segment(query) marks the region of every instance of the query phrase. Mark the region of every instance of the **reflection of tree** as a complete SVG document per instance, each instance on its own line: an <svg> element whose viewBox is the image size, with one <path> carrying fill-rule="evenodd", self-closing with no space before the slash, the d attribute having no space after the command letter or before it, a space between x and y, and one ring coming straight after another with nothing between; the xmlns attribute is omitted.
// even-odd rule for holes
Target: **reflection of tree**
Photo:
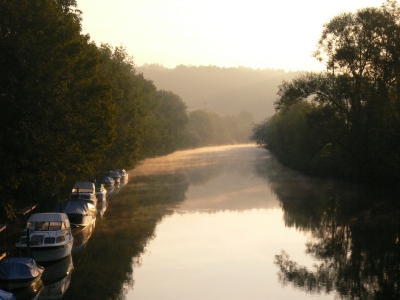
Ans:
<svg viewBox="0 0 400 300"><path fill-rule="evenodd" d="M140 263L140 255L145 252L145 248L149 240L155 236L155 229L158 222L170 213L169 206L183 201L188 187L188 183L184 176L174 175L159 175L130 178L130 183L123 188L119 194L110 198L108 208L104 218L96 220L96 227L84 251L77 253L73 256L75 269L70 286L63 299L122 299L121 292L125 286L133 287L134 283L132 266Z"/></svg>
<svg viewBox="0 0 400 300"><path fill-rule="evenodd" d="M275 262L280 268L279 278L280 282L284 285L291 283L295 286L303 289L308 292L315 293L325 292L328 293L332 291L335 287L334 282L335 275L335 270L329 265L322 264L318 267L316 267L316 272L311 272L307 270L307 268L300 266L295 262L289 260L289 257L283 250L281 255L276 255Z"/></svg>
<svg viewBox="0 0 400 300"><path fill-rule="evenodd" d="M193 185L203 185L215 178L219 177L224 172L224 168L220 165L215 162L205 162L204 164L200 165L195 168L191 169L189 169L187 174L190 182Z"/></svg>
<svg viewBox="0 0 400 300"><path fill-rule="evenodd" d="M397 199L397 195L392 195L387 191L379 191L360 188L332 181L320 180L305 177L297 173L284 168L271 158L268 166L269 170L265 174L283 209L286 225L311 233L311 237L306 245L306 252L321 262L311 270L306 268L291 260L288 255L284 252L276 256L275 263L279 268L279 277L282 284L290 284L311 293L331 292L335 289L344 299L400 299L400 212L397 204L389 199Z"/></svg>

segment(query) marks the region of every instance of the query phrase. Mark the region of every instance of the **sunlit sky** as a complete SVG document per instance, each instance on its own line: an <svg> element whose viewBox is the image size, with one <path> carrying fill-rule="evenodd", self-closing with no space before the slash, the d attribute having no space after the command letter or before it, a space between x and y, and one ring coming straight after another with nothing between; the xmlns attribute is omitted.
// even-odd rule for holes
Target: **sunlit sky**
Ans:
<svg viewBox="0 0 400 300"><path fill-rule="evenodd" d="M132 55L137 66L155 63L171 68L181 64L199 66L215 65L221 67L243 67L283 69L289 71L303 70L308 71L325 69L324 64L318 62L312 55L324 24L341 12L352 12L370 6L379 7L385 0L279 0L271 1L249 0L117 0L110 1L88 0L77 0L79 9L83 12L82 32L90 34L92 40L98 43L106 43L116 46L124 46L129 54Z"/></svg>

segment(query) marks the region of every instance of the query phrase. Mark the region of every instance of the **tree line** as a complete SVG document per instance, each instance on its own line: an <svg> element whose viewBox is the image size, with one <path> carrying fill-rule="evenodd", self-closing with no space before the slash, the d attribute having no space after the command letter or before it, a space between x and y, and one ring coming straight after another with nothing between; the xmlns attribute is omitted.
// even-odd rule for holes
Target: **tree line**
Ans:
<svg viewBox="0 0 400 300"><path fill-rule="evenodd" d="M318 59L326 62L326 71L318 73L308 73L300 76L289 82L285 81L279 86L278 98L275 104L276 114L253 127L252 139L275 154L280 161L291 167L313 175L338 178L368 184L398 186L400 179L400 9L396 1L388 0L379 7L369 7L350 13L341 13L325 24L314 55Z"/></svg>
<svg viewBox="0 0 400 300"><path fill-rule="evenodd" d="M303 72L287 72L283 70L273 69L255 69L244 67L235 67L201 66L179 65L174 68L167 68L161 65L155 64L146 64L136 68L150 79L160 88L173 91L180 95L191 110L203 107L205 102L211 104L212 108L222 114L235 114L239 111L245 110L252 113L256 122L260 122L267 116L272 116L274 113L274 98L277 92L278 85L284 80L291 80Z"/></svg>
<svg viewBox="0 0 400 300"><path fill-rule="evenodd" d="M15 206L23 207L34 199L48 199L76 181L84 181L110 168L132 168L145 158L167 154L182 148L217 143L215 126L222 125L220 116L206 114L207 118L194 118L195 113L188 114L186 105L181 97L173 92L157 89L154 83L137 71L133 59L123 47L114 47L108 44L97 45L81 32L82 13L78 10L76 0L0 0L0 100L2 108L0 112L0 163L2 167L0 174L0 195L3 206L0 210L0 221L12 217ZM214 128L209 132L204 134L192 124L192 119L199 126ZM235 122L239 117L232 117L231 124L240 130ZM235 140L226 133L225 142Z"/></svg>
<svg viewBox="0 0 400 300"><path fill-rule="evenodd" d="M189 120L187 128L186 148L193 148L207 146L233 144L249 143L251 139L249 139L254 120L253 115L249 112L244 110L234 115L221 115L212 111L209 111L200 109L190 112L188 116Z"/></svg>

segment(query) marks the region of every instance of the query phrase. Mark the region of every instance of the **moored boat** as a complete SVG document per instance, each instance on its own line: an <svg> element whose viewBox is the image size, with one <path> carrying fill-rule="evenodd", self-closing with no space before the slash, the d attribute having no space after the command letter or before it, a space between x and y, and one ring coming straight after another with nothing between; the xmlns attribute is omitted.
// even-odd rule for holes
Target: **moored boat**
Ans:
<svg viewBox="0 0 400 300"><path fill-rule="evenodd" d="M126 172L123 168L122 170L118 170L118 172L120 175L120 181L123 182L127 182L128 180L128 172Z"/></svg>
<svg viewBox="0 0 400 300"><path fill-rule="evenodd" d="M98 201L97 202L97 215L101 217L103 216L105 211L107 208L107 191L103 184L101 183L95 183L96 195Z"/></svg>
<svg viewBox="0 0 400 300"><path fill-rule="evenodd" d="M107 192L105 187L104 184L100 183L95 183L95 194L98 202L101 201L105 201L106 199Z"/></svg>
<svg viewBox="0 0 400 300"><path fill-rule="evenodd" d="M103 179L107 177L109 177L113 179L115 184L119 184L121 181L121 177L118 171L116 170L107 170L102 172ZM103 182L104 184L104 179Z"/></svg>
<svg viewBox="0 0 400 300"><path fill-rule="evenodd" d="M104 187L108 187L106 188L113 187L115 185L115 181L112 177L108 176L105 176L103 179L103 183Z"/></svg>
<svg viewBox="0 0 400 300"><path fill-rule="evenodd" d="M0 290L0 300L16 300L15 296L11 293L3 290Z"/></svg>
<svg viewBox="0 0 400 300"><path fill-rule="evenodd" d="M73 187L72 192L69 199L71 201L78 201L90 204L93 206L93 211L96 215L97 211L97 198L95 192L95 184L91 182L76 182Z"/></svg>
<svg viewBox="0 0 400 300"><path fill-rule="evenodd" d="M52 212L60 212L65 213L68 217L71 227L71 228L78 227L84 227L88 225L93 223L93 219L95 219L97 210L91 203L87 203L82 201L67 201L63 202L58 202Z"/></svg>
<svg viewBox="0 0 400 300"><path fill-rule="evenodd" d="M1 288L10 291L19 288L26 288L28 287L37 281L39 281L44 271L44 268L36 263L34 259L27 257L10 257L3 259L0 263L0 284Z"/></svg>
<svg viewBox="0 0 400 300"><path fill-rule="evenodd" d="M29 253L26 255L34 258L37 262L57 260L66 256L70 255L73 243L73 238L70 223L68 217L65 213L39 213L31 215L28 220L26 228L23 231L19 242L15 244L16 248L22 252Z"/></svg>
<svg viewBox="0 0 400 300"><path fill-rule="evenodd" d="M97 210L92 204L79 201L65 201L57 204L54 209L55 212L60 211L64 212L67 215L71 225L71 230L73 238L73 246L72 251L78 247L83 245L87 243L95 226Z"/></svg>

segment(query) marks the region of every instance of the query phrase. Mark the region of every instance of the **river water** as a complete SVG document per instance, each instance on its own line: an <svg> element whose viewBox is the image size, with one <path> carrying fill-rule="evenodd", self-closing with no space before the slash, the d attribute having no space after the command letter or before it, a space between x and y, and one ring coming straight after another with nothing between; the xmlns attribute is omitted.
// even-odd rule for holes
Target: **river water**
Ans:
<svg viewBox="0 0 400 300"><path fill-rule="evenodd" d="M167 157L147 161L133 172L132 176L166 173L183 173L190 184L185 195L185 200L173 207L173 213L161 221L156 227L156 236L147 246L140 266L134 267L133 274L135 282L134 287L127 292L126 299L293 299L309 299L315 297L333 300L335 293L321 294L306 293L282 282L278 273L279 269L275 262L275 257L284 251L294 260L305 266L311 267L318 261L306 253L306 244L310 237L309 233L285 225L285 214L268 180L264 175L268 170L269 152L250 145L231 147L205 148L198 150L179 152Z"/></svg>
<svg viewBox="0 0 400 300"><path fill-rule="evenodd" d="M72 254L74 269L69 285L63 292L63 299L173 300L204 299L226 300L263 299L399 299L400 276L400 219L398 198L392 194L331 181L310 178L283 167L266 150L250 145L238 145L197 149L177 152L167 156L144 161L142 165L129 172L129 183L122 189L116 189L109 199L109 206L103 217L96 220L96 227L85 249Z"/></svg>

